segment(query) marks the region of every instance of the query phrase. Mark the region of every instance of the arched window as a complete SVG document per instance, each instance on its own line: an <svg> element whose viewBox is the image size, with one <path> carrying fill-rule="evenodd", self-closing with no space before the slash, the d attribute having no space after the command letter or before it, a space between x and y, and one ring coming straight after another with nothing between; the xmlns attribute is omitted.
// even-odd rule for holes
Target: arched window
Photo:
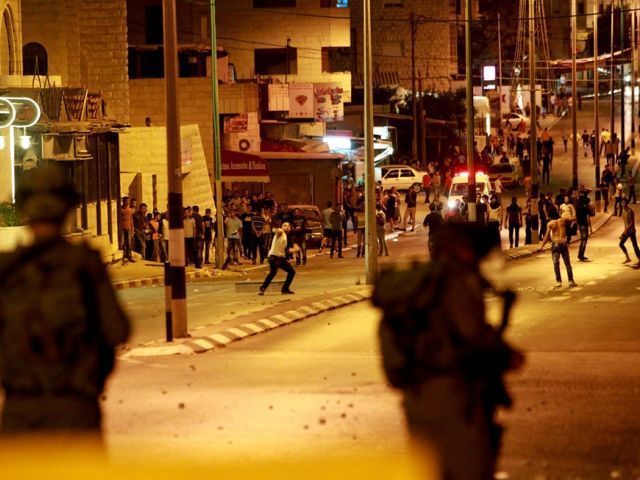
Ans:
<svg viewBox="0 0 640 480"><path fill-rule="evenodd" d="M48 57L47 52L44 46L35 42L27 43L23 48L23 75L32 75L36 74L36 64L37 66L37 73L40 75L48 75Z"/></svg>
<svg viewBox="0 0 640 480"><path fill-rule="evenodd" d="M3 12L3 16L0 35L0 58L2 61L2 65L0 65L0 72L11 75L16 73L15 56L15 27L12 12L8 6Z"/></svg>

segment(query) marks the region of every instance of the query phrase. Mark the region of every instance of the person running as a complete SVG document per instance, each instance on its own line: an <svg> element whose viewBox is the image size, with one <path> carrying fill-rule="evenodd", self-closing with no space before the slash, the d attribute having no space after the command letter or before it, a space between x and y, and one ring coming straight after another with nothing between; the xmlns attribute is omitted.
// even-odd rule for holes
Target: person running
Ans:
<svg viewBox="0 0 640 480"><path fill-rule="evenodd" d="M571 287L578 286L574 280L568 249L567 228L566 222L562 221L559 216L558 212L554 209L549 212L549 216L550 220L547 225L547 230L542 243L538 251L539 254L550 240L552 244L551 249L555 275L557 284L555 288L560 288L562 284L559 262L561 256L567 271L568 280Z"/></svg>
<svg viewBox="0 0 640 480"><path fill-rule="evenodd" d="M271 282L277 273L278 269L281 269L287 273L287 275L281 291L282 294L294 294L290 287L295 276L295 270L289 262L289 256L295 253L296 247L290 243L287 235L291 230L291 226L288 222L284 222L281 228L274 229L274 236L271 247L268 254L269 272L259 290L259 295L264 295Z"/></svg>
<svg viewBox="0 0 640 480"><path fill-rule="evenodd" d="M624 253L626 258L623 264L631 263L631 259L625 246L626 241L630 239L636 256L638 260L637 266L640 266L640 250L637 243L635 224L635 215L633 210L628 205L628 198L622 198L622 217L624 224L624 230L620 238L619 246Z"/></svg>
<svg viewBox="0 0 640 480"><path fill-rule="evenodd" d="M508 228L509 236L510 248L519 247L519 232L522 225L522 208L518 205L516 197L512 197L510 205L506 209L504 221L504 228Z"/></svg>

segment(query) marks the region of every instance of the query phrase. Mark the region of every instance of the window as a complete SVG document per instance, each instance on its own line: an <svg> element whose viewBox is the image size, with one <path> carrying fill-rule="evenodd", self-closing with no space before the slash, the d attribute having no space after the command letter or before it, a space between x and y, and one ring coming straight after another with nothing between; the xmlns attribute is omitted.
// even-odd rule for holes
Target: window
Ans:
<svg viewBox="0 0 640 480"><path fill-rule="evenodd" d="M586 28L587 24L587 18L585 15L585 2L580 0L577 4L577 8L576 12L578 16L576 17L577 28L582 28L582 29Z"/></svg>
<svg viewBox="0 0 640 480"><path fill-rule="evenodd" d="M254 49L254 58L255 74L262 75L274 75L297 74L297 48L286 47L284 48L258 49Z"/></svg>
<svg viewBox="0 0 640 480"><path fill-rule="evenodd" d="M253 0L253 8L279 8L296 7L296 0Z"/></svg>
<svg viewBox="0 0 640 480"><path fill-rule="evenodd" d="M413 172L410 170L406 169L402 169L401 172L400 177L407 178L413 178L414 176Z"/></svg>
<svg viewBox="0 0 640 480"><path fill-rule="evenodd" d="M349 6L349 0L321 0L321 7L324 8L348 8Z"/></svg>
<svg viewBox="0 0 640 480"><path fill-rule="evenodd" d="M384 178L387 179L396 179L398 178L399 170L395 169L393 169L388 171Z"/></svg>
<svg viewBox="0 0 640 480"><path fill-rule="evenodd" d="M330 73L345 72L350 70L351 58L351 47L322 47L322 71Z"/></svg>
<svg viewBox="0 0 640 480"><path fill-rule="evenodd" d="M145 22L146 44L153 45L159 45L163 44L163 17L162 6L157 6L153 5L151 6L146 6L145 11Z"/></svg>
<svg viewBox="0 0 640 480"><path fill-rule="evenodd" d="M384 7L387 8L400 7L404 7L404 0L384 0Z"/></svg>
<svg viewBox="0 0 640 480"><path fill-rule="evenodd" d="M36 71L40 75L48 75L48 57L47 52L44 46L38 43L33 42L26 44L23 48L23 75L35 75Z"/></svg>
<svg viewBox="0 0 640 480"><path fill-rule="evenodd" d="M400 41L387 41L382 43L382 55L392 57L404 57L404 42Z"/></svg>

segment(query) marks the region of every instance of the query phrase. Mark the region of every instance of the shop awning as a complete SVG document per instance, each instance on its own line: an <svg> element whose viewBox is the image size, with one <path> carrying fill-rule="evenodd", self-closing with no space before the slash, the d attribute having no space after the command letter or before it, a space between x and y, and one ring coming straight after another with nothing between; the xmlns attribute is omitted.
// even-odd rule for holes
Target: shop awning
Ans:
<svg viewBox="0 0 640 480"><path fill-rule="evenodd" d="M228 150L222 150L222 181L229 182L261 182L266 183L270 182L267 161L259 155Z"/></svg>

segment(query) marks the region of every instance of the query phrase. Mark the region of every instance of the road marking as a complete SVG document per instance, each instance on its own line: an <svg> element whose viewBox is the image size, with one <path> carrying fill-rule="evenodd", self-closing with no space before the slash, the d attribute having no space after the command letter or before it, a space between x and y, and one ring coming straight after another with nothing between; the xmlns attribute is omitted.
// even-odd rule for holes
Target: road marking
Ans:
<svg viewBox="0 0 640 480"><path fill-rule="evenodd" d="M245 323L247 324L243 324L242 327L252 331L256 333L260 333L264 331L264 328L261 327L254 323Z"/></svg>
<svg viewBox="0 0 640 480"><path fill-rule="evenodd" d="M542 300L545 301L554 301L558 302L568 300L572 298L571 296L563 296L565 295L561 296L549 297Z"/></svg>
<svg viewBox="0 0 640 480"><path fill-rule="evenodd" d="M250 335L250 333L244 331L239 329L240 328L228 328L227 331L241 338L244 338Z"/></svg>
<svg viewBox="0 0 640 480"><path fill-rule="evenodd" d="M278 324L268 319L260 319L262 320L258 320L257 323L267 328L268 329L270 329L278 327Z"/></svg>
<svg viewBox="0 0 640 480"><path fill-rule="evenodd" d="M218 334L213 334L207 337L210 339L221 344L226 345L232 342L233 341L229 338L221 334L217 333Z"/></svg>

